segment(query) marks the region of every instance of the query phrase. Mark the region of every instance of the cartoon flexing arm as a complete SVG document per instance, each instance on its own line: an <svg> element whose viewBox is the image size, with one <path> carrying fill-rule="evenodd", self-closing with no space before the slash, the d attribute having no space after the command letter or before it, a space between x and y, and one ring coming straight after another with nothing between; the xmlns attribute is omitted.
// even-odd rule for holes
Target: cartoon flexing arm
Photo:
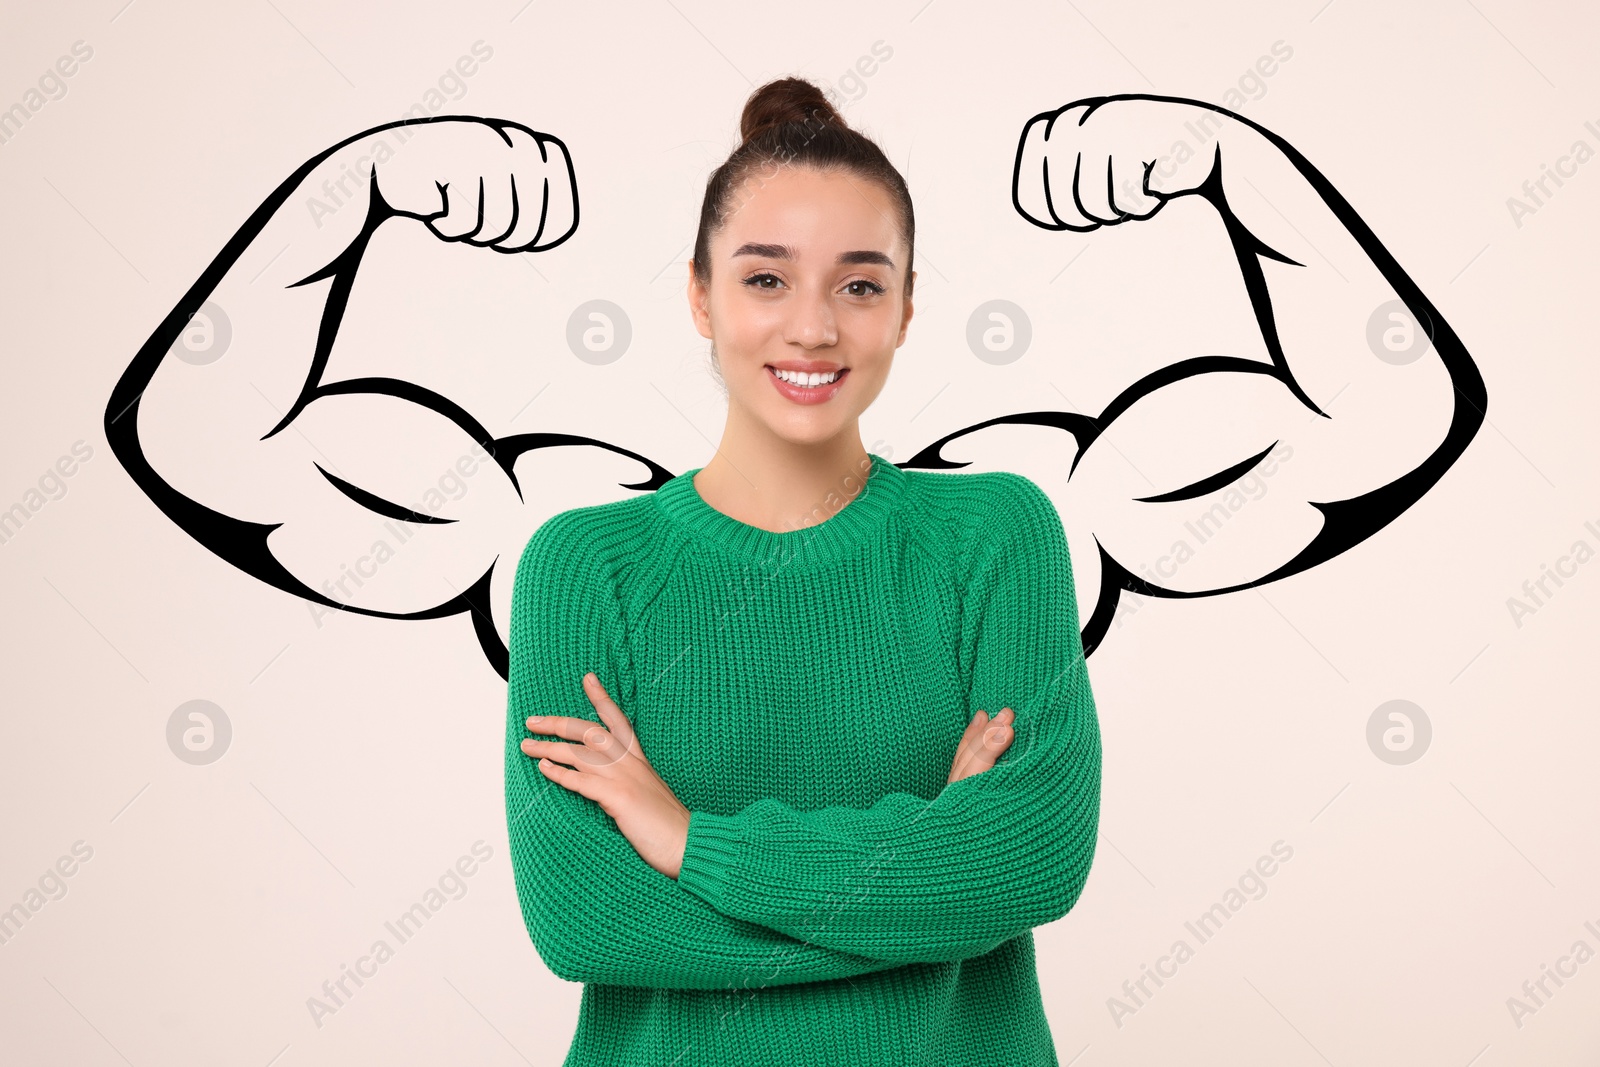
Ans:
<svg viewBox="0 0 1600 1067"><path fill-rule="evenodd" d="M907 466L960 466L938 454L945 442L1002 422L1066 429L1077 441L1062 512L1082 517L1099 553L1074 552L1099 570L1097 604L1082 637L1091 652L1114 619L1121 589L1167 598L1209 595L1263 584L1326 561L1382 528L1423 495L1465 449L1486 415L1484 381L1454 331L1334 186L1284 139L1223 108L1183 99L1128 94L1082 100L1029 119L1020 138L1013 179L1013 205L1029 221L1045 229L1085 232L1154 218L1170 201L1206 202L1220 216L1266 355L1188 354L1123 388L1099 414L1038 410L990 419L947 435L924 449ZM1261 473L1272 477L1270 492L1240 493L1262 485Z"/></svg>
<svg viewBox="0 0 1600 1067"><path fill-rule="evenodd" d="M433 618L470 611L480 644L503 677L507 651L488 610L495 559L538 523L526 516L513 464L522 452L553 445L593 445L643 461L652 476L636 488L651 488L669 474L641 456L588 438L547 432L498 439L456 400L398 374L330 374L330 362L362 260L382 227L424 227L438 238L507 253L548 250L572 236L578 221L577 189L564 142L510 121L441 116L390 123L358 134L310 158L269 195L156 328L118 382L105 411L106 433L120 461L161 510L213 552L257 577L318 606L392 618ZM196 357L185 335L224 317L232 339ZM364 370L381 361L381 351L347 353ZM439 492L473 477L473 492Z"/></svg>

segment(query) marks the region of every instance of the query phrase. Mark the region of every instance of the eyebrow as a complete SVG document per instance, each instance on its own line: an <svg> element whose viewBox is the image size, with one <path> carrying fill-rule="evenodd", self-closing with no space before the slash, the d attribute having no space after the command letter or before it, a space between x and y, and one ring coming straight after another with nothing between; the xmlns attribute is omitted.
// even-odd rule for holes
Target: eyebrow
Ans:
<svg viewBox="0 0 1600 1067"><path fill-rule="evenodd" d="M793 260L800 258L792 246L781 244L771 244L750 242L742 245L733 253L733 257L746 255ZM883 252L872 250L854 250L840 253L836 260L837 265L858 264L877 264L893 269L894 264L891 258Z"/></svg>

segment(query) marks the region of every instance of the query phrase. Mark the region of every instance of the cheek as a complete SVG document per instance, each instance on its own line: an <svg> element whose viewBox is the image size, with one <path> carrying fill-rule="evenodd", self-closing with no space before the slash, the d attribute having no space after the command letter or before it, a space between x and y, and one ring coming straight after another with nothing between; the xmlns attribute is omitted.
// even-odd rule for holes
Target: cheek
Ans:
<svg viewBox="0 0 1600 1067"><path fill-rule="evenodd" d="M711 322L713 333L720 352L730 353L752 352L764 348L781 330L781 322L776 312L750 301L740 301L737 293L730 299L723 299L720 312L713 310Z"/></svg>
<svg viewBox="0 0 1600 1067"><path fill-rule="evenodd" d="M731 361L749 361L758 358L767 346L770 333L760 325L747 317L733 317L728 321L720 324L715 328L714 336L717 347L725 367Z"/></svg>
<svg viewBox="0 0 1600 1067"><path fill-rule="evenodd" d="M874 349L893 349L898 339L901 322L901 317L898 306L883 306L861 316L856 323L855 335L857 342L865 348Z"/></svg>

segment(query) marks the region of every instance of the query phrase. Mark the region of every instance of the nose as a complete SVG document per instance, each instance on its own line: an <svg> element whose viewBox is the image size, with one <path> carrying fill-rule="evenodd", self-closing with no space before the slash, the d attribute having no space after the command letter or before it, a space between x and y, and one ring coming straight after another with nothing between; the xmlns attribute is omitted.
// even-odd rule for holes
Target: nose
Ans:
<svg viewBox="0 0 1600 1067"><path fill-rule="evenodd" d="M790 313L785 326L785 341L809 349L836 344L838 338L834 310L830 296L823 287L817 286L796 295L789 303Z"/></svg>

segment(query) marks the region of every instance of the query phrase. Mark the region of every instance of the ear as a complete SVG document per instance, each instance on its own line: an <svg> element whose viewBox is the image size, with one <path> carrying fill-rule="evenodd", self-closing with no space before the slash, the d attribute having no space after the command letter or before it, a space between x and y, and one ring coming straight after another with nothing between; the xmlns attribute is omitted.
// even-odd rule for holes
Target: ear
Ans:
<svg viewBox="0 0 1600 1067"><path fill-rule="evenodd" d="M902 346L905 340L908 327L914 313L914 304L911 295L906 295L903 301L902 321L895 348ZM913 289L915 284L916 272L912 271L910 276Z"/></svg>
<svg viewBox="0 0 1600 1067"><path fill-rule="evenodd" d="M688 263L687 295L693 320L698 332L707 339L712 338L708 306L709 294L706 288L700 284L695 272L695 261L691 258Z"/></svg>

